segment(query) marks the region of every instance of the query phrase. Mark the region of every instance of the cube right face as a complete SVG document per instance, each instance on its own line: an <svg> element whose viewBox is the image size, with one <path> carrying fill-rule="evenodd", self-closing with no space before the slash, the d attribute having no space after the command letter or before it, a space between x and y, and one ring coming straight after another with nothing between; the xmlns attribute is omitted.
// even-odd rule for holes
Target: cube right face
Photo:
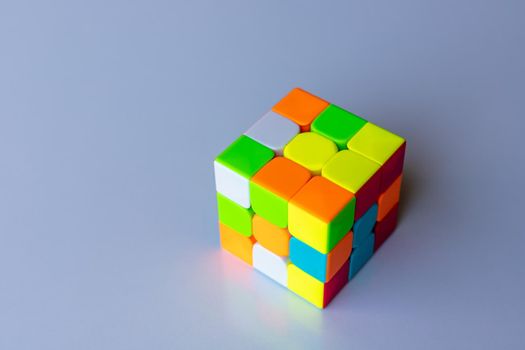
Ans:
<svg viewBox="0 0 525 350"><path fill-rule="evenodd" d="M397 212L406 144L404 139L297 87L280 101L245 133L218 156L214 162L222 247L268 277L291 290L319 308L324 308L360 269L391 234L397 223Z"/></svg>

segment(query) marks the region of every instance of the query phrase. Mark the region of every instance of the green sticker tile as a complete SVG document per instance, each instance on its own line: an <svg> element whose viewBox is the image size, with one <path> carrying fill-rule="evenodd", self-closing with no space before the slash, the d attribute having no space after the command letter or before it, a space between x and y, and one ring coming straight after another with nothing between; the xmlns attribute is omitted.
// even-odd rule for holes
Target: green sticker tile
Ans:
<svg viewBox="0 0 525 350"><path fill-rule="evenodd" d="M264 146L250 138L244 135L242 135L226 149L216 158L218 162L236 172L246 178L250 178L274 156L274 152L269 148Z"/></svg>
<svg viewBox="0 0 525 350"><path fill-rule="evenodd" d="M218 193L217 192L218 212L219 221L224 224L241 234L248 237L252 236L252 218L254 214L253 210L244 208L232 201Z"/></svg>
<svg viewBox="0 0 525 350"><path fill-rule="evenodd" d="M322 135L330 139L335 142L340 150L346 149L348 141L368 122L362 118L335 105L332 104L322 112L313 123L311 127L312 131Z"/></svg>
<svg viewBox="0 0 525 350"><path fill-rule="evenodd" d="M250 184L250 193L252 201L253 210L259 215L268 221L279 227L283 228L287 227L288 221L288 201L275 194L262 186L252 182Z"/></svg>

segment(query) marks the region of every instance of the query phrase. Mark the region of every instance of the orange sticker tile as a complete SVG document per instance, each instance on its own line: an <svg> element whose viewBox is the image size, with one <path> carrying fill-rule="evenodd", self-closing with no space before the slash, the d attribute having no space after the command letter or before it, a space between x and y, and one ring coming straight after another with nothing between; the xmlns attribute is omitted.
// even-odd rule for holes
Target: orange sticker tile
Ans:
<svg viewBox="0 0 525 350"><path fill-rule="evenodd" d="M379 196L378 203L378 208L377 221L381 221L398 202L399 202L401 185L402 181L402 174Z"/></svg>
<svg viewBox="0 0 525 350"><path fill-rule="evenodd" d="M227 226L221 223L219 223L220 238L221 246L227 251L236 256L247 263L247 264L252 265L252 252L253 246L256 241L253 235L249 237L244 236Z"/></svg>
<svg viewBox="0 0 525 350"><path fill-rule="evenodd" d="M295 88L290 92L271 109L273 111L293 121L299 125L302 131L310 131L310 126L313 121L324 109L328 107L329 103L322 99L299 88Z"/></svg>
<svg viewBox="0 0 525 350"><path fill-rule="evenodd" d="M275 157L258 172L254 176L251 181L263 187L284 199L290 199L311 177L310 173L307 169L288 159L283 157Z"/></svg>
<svg viewBox="0 0 525 350"><path fill-rule="evenodd" d="M346 190L321 176L315 176L293 197L291 201L294 205L302 208L328 224L354 196L352 193Z"/></svg>
<svg viewBox="0 0 525 350"><path fill-rule="evenodd" d="M326 279L328 281L337 273L344 263L348 261L351 253L353 240L353 233L351 230L334 248L327 256Z"/></svg>
<svg viewBox="0 0 525 350"><path fill-rule="evenodd" d="M253 234L255 238L261 245L275 254L284 257L289 256L289 243L291 236L286 228L281 228L269 222L258 215L254 215L252 223L253 229Z"/></svg>

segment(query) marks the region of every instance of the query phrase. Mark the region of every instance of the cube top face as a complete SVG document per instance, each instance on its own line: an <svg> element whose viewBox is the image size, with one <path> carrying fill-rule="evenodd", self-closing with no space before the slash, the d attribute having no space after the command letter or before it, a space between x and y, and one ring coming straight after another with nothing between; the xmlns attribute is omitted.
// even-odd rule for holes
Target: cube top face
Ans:
<svg viewBox="0 0 525 350"><path fill-rule="evenodd" d="M275 155L272 150L248 137L243 135L234 142L216 158L216 161L234 171L245 178L250 178Z"/></svg>
<svg viewBox="0 0 525 350"><path fill-rule="evenodd" d="M320 175L323 167L329 159L337 153L337 147L334 142L314 132L304 132L293 138L284 150L284 156L303 166L316 175Z"/></svg>
<svg viewBox="0 0 525 350"><path fill-rule="evenodd" d="M278 155L282 155L284 147L292 138L300 132L300 129L298 125L290 120L274 112L271 111L266 114L249 129L245 133L245 135L271 149Z"/></svg>
<svg viewBox="0 0 525 350"><path fill-rule="evenodd" d="M329 105L315 120L312 124L311 129L317 133L335 142L339 149L343 150L347 148L347 143L367 122L367 121L335 105Z"/></svg>
<svg viewBox="0 0 525 350"><path fill-rule="evenodd" d="M338 292L364 265L395 229L406 143L404 139L358 116L296 87L214 160L221 242L224 249L252 266L257 270L320 308L324 308Z"/></svg>
<svg viewBox="0 0 525 350"><path fill-rule="evenodd" d="M295 88L272 108L273 111L289 119L299 125L302 131L308 131L312 122L329 104L328 102L299 88Z"/></svg>
<svg viewBox="0 0 525 350"><path fill-rule="evenodd" d="M352 150L359 153L368 158L373 160L381 165L385 164L388 159L402 146L405 140L399 136L392 133L372 123L367 123L348 141L347 145L348 149Z"/></svg>
<svg viewBox="0 0 525 350"><path fill-rule="evenodd" d="M322 175L342 187L356 194L363 186L379 169L380 165L360 154L350 150L344 150L339 152L333 157L329 161L322 170Z"/></svg>

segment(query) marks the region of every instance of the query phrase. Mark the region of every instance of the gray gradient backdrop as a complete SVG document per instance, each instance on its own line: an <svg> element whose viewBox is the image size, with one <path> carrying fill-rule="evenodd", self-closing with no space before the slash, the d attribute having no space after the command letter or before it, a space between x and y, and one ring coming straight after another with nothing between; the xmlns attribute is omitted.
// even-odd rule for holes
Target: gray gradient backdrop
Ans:
<svg viewBox="0 0 525 350"><path fill-rule="evenodd" d="M0 2L0 349L111 349L262 348L302 349L323 346L332 349L524 349L525 343L524 140L524 6L522 1L402 1L381 0L336 2L262 1L20 1ZM293 86L301 86L408 138L408 146L401 218L397 232L323 313L219 251L212 159Z"/></svg>

